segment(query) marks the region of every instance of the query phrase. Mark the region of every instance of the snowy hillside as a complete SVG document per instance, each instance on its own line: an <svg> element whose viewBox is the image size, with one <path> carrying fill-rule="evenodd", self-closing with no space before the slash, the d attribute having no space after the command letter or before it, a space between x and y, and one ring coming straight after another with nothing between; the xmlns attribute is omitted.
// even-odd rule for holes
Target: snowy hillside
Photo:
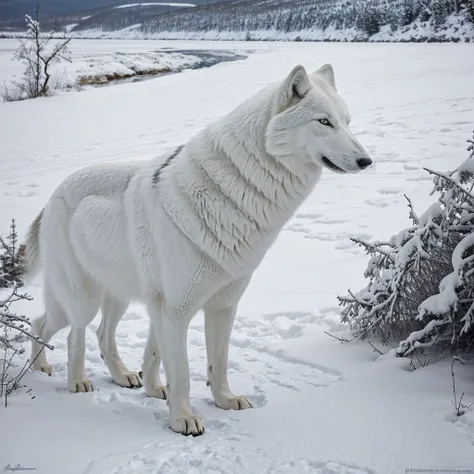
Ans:
<svg viewBox="0 0 474 474"><path fill-rule="evenodd" d="M194 11L170 14L159 17L144 25L144 31L170 37L181 32L199 31L205 38L211 35L217 38L221 35L228 38L235 37L242 39L282 39L305 40L311 39L360 40L375 39L380 40L422 38L445 38L469 36L474 30L470 21L474 21L474 8L471 4L470 16L466 4L457 0L369 0L355 0L350 2L346 0L324 0L316 2L309 0L252 0L216 6L204 6Z"/></svg>
<svg viewBox="0 0 474 474"><path fill-rule="evenodd" d="M121 4L140 4L147 6L160 3L164 6L170 6L175 8L187 4L200 5L208 3L214 3L222 0L196 0L188 1L176 0L149 2L144 2L124 0L40 0L40 20L44 26L53 27L59 27L80 21L82 18L100 14L107 11L111 14L114 7ZM28 14L32 15L37 4L37 0L0 0L0 28L11 27L15 29L24 27L24 15ZM158 13L171 10L174 8L164 8ZM116 25L116 29L122 27L124 23Z"/></svg>
<svg viewBox="0 0 474 474"><path fill-rule="evenodd" d="M201 6L197 8L165 13L136 26L132 31L116 31L112 37L172 39L245 40L293 40L297 41L314 40L355 41L474 41L474 4L466 0L356 0L352 1L342 0L242 0L232 2ZM100 37L105 28L96 25L95 30L85 31L83 37Z"/></svg>
<svg viewBox="0 0 474 474"><path fill-rule="evenodd" d="M254 276L240 306L231 340L229 381L234 391L248 395L256 408L242 412L217 409L207 386L203 315L192 320L188 340L192 407L206 421L206 432L200 438L186 438L170 431L165 401L146 397L142 389L127 389L114 385L99 353L95 332L101 319L99 315L86 330L86 371L95 389L90 393L67 392L67 329L53 337L54 350L47 353L54 374L28 373L22 381L32 390L29 395L24 388L11 397L8 408L0 407L0 469L21 467L35 474L394 474L409 472L471 472L474 465L474 408L459 418L454 414L450 360L432 361L425 368L390 353L380 356L366 341L343 344L325 333L347 337L347 325L341 323L337 295L363 286L367 259L364 251L350 241L350 237L384 240L409 224L405 193L419 210L432 203L432 181L423 168L451 170L466 159L466 140L472 135L474 102L474 65L471 44L355 44L251 43L254 52L246 59L142 82L53 95L47 98L0 104L0 234L6 234L11 217L16 218L21 237L63 179L77 169L95 163L146 160L179 145L269 83L283 78L299 62L311 72L327 61L334 65L339 92L346 100L352 116L351 128L374 159L374 166L357 175L338 175L325 170L320 182L282 232ZM71 42L72 55L126 52L146 54L166 48L227 50L229 43L88 40ZM140 369L149 323L143 306L130 305L117 330L117 345L125 363L133 370ZM474 359L466 357L466 363L456 368L457 388L466 404L474 402ZM17 304L16 311L35 318L43 312L42 280L40 276L26 290L35 299ZM0 83L10 71L13 41L0 41ZM249 42L231 45L244 54L249 48ZM386 353L389 349L376 343L376 348Z"/></svg>
<svg viewBox="0 0 474 474"><path fill-rule="evenodd" d="M161 14L195 7L195 3L188 3L178 2L174 3L168 2L128 2L121 5L113 6L79 19L70 30L75 32L84 30L99 29L104 32L121 30L134 25L138 25Z"/></svg>

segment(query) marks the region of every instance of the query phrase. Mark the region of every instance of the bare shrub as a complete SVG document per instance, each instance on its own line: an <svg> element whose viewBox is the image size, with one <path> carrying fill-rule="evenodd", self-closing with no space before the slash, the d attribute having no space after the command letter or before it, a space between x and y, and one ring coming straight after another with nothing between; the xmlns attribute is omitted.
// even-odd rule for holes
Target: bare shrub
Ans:
<svg viewBox="0 0 474 474"><path fill-rule="evenodd" d="M13 57L25 65L25 69L21 81L12 81L8 84L3 84L0 88L0 93L4 101L14 101L40 97L48 95L52 89L53 82L51 68L52 64L65 60L70 62L68 45L73 37L68 37L58 41L54 41L55 30L43 36L39 21L39 11L40 5L38 1L35 11L35 19L28 15L25 16L26 25L27 29L24 37L16 36L19 42L19 46Z"/></svg>

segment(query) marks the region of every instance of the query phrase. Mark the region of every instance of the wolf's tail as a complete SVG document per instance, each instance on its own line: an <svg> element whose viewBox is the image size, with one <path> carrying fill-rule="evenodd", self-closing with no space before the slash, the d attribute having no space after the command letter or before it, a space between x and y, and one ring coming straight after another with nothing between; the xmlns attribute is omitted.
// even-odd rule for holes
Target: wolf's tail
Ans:
<svg viewBox="0 0 474 474"><path fill-rule="evenodd" d="M41 268L40 247L40 234L41 222L43 215L44 208L31 224L28 229L25 242L19 247L18 254L19 259L22 263L23 269L23 278L26 282L31 281Z"/></svg>

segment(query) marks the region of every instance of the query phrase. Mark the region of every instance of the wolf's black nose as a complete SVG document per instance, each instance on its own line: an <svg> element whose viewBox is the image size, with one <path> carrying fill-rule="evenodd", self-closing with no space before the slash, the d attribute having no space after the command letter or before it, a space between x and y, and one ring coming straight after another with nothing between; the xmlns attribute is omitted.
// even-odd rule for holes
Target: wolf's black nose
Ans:
<svg viewBox="0 0 474 474"><path fill-rule="evenodd" d="M372 160L369 158L360 158L356 160L358 166L362 169L364 169L368 167L372 164Z"/></svg>

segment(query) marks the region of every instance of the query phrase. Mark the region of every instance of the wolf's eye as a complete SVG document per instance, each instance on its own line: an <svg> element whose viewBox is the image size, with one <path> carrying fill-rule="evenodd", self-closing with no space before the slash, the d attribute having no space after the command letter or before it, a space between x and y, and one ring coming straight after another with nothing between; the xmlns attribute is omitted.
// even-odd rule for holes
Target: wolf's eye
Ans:
<svg viewBox="0 0 474 474"><path fill-rule="evenodd" d="M326 126L328 126L332 127L332 124L326 119L325 118L317 120L322 124Z"/></svg>

